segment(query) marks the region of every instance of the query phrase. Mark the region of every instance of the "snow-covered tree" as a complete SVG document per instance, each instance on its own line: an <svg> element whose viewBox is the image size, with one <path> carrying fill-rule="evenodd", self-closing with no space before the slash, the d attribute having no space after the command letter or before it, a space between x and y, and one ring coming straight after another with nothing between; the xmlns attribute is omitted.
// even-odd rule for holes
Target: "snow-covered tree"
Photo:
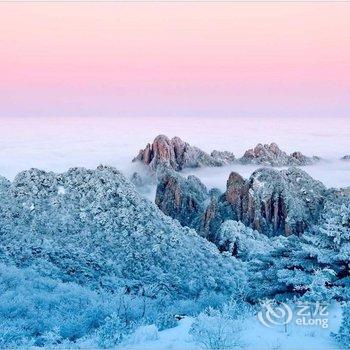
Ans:
<svg viewBox="0 0 350 350"><path fill-rule="evenodd" d="M303 251L309 255L319 267L315 269L316 273L313 276L313 286L318 285L318 290L322 284L324 290L334 294L332 297L343 299L344 295L342 291L344 287L349 285L350 267L350 197L335 195L331 195L326 202L324 210L319 223L303 237L302 246Z"/></svg>
<svg viewBox="0 0 350 350"><path fill-rule="evenodd" d="M345 305L342 309L342 322L338 332L335 336L341 347L348 349L350 348L350 307Z"/></svg>

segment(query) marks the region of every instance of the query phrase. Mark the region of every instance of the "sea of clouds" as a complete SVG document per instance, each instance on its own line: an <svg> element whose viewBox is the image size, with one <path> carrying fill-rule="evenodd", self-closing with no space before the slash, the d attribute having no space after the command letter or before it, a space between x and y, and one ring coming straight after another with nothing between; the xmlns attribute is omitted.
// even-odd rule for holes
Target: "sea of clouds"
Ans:
<svg viewBox="0 0 350 350"><path fill-rule="evenodd" d="M258 143L266 143L275 142L288 153L298 150L309 156L314 155L321 156L324 160L316 165L303 167L308 173L329 187L343 187L350 186L350 162L340 161L340 157L350 153L350 119L344 118L189 118L74 118L2 118L0 145L0 175L12 180L18 172L34 167L61 173L71 167L81 166L93 169L100 164L113 165L128 176L139 167L130 161L149 142L158 134L165 134L170 137L179 136L184 140L209 152L215 149L232 151L237 157L242 156L245 150L254 146ZM252 166L233 165L219 168L196 169L184 172L195 174L209 187L224 189L230 171L234 170L247 177L258 167Z"/></svg>

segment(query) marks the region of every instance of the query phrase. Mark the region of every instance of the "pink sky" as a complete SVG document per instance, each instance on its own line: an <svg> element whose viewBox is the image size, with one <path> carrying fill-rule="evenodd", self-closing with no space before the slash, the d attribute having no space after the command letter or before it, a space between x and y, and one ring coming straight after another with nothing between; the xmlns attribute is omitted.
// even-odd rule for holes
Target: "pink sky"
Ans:
<svg viewBox="0 0 350 350"><path fill-rule="evenodd" d="M0 116L244 116L350 116L350 3L183 3L30 3L0 3Z"/></svg>

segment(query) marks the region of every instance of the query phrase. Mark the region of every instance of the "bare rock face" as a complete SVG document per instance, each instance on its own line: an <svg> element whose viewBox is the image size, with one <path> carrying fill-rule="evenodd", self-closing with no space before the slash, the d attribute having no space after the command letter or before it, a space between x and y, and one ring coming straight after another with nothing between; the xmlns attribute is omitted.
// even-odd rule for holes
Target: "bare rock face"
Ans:
<svg viewBox="0 0 350 350"><path fill-rule="evenodd" d="M232 172L229 177L227 181L227 190L225 195L226 197L226 201L233 205L237 203L242 200L243 197L247 191L246 181L244 180L242 176L235 172Z"/></svg>
<svg viewBox="0 0 350 350"><path fill-rule="evenodd" d="M226 164L234 159L234 156L229 152L221 152L215 151L210 155L196 147L190 145L186 142L182 141L178 136L171 139L164 135L160 135L155 138L152 144L147 144L146 148L139 152L139 155L132 161L140 161L149 166L154 171L161 167L171 168L177 171L179 171L185 168L194 168L204 166L209 166L214 167Z"/></svg>
<svg viewBox="0 0 350 350"><path fill-rule="evenodd" d="M276 143L266 144L259 144L253 148L246 151L242 158L240 158L240 162L244 164L257 164L275 166L299 166L310 165L321 159L318 157L308 157L304 155L300 152L294 152L289 155L285 152L280 149Z"/></svg>
<svg viewBox="0 0 350 350"><path fill-rule="evenodd" d="M175 156L174 148L169 139L164 135L157 136L152 144L147 144L144 150L140 150L140 151L137 157L132 160L134 161L139 160L150 167L151 169L156 170L160 164L168 165L177 170L179 166L176 161Z"/></svg>
<svg viewBox="0 0 350 350"><path fill-rule="evenodd" d="M209 196L206 188L197 177L191 175L186 178L184 178L173 170L167 170L159 178L156 194L155 204L167 215L178 220L181 225L190 227L199 230L201 226L201 219L205 209Z"/></svg>
<svg viewBox="0 0 350 350"><path fill-rule="evenodd" d="M196 177L183 178L174 172L160 179L157 190L156 203L164 213L178 220L183 225L195 228L197 232L217 244L217 233L221 224L227 220L241 221L245 225L269 236L281 235L302 234L307 227L317 221L319 214L322 209L326 190L322 183L313 179L305 172L297 168L291 168L280 171L268 168L264 168L254 172L247 181L235 172L230 173L225 193L221 194L216 191L208 192Z"/></svg>
<svg viewBox="0 0 350 350"><path fill-rule="evenodd" d="M241 158L236 159L233 153L226 151L220 151L214 150L209 154L183 141L178 136L171 139L164 135L160 135L155 138L152 144L148 144L144 149L140 151L138 156L133 159L133 161L140 161L149 166L152 171L156 171L160 167L166 167L178 171L187 168L206 167L204 166L216 167L235 163L264 165L269 166L302 166L314 164L321 159L315 156L309 157L297 151L289 155L280 149L276 143L266 144L257 144L254 148L247 150ZM341 158L346 160L347 156Z"/></svg>
<svg viewBox="0 0 350 350"><path fill-rule="evenodd" d="M288 168L290 169L279 171L272 169L260 169L254 172L248 180L244 180L237 173L231 173L227 183L227 187L222 204L227 216L269 236L282 234L287 236L291 234L302 234L306 227L317 219L323 203L325 188L321 183L313 179L303 171L297 168Z"/></svg>
<svg viewBox="0 0 350 350"><path fill-rule="evenodd" d="M341 160L348 161L350 161L350 155L346 155L342 157Z"/></svg>

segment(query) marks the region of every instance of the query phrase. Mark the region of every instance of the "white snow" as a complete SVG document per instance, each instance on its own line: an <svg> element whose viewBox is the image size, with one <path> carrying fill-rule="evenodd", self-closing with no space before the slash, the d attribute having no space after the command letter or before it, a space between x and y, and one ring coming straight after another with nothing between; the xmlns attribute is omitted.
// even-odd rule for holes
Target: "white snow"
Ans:
<svg viewBox="0 0 350 350"><path fill-rule="evenodd" d="M158 341L159 339L159 333L157 327L154 325L149 325L147 326L142 326L138 327L134 333L127 339L126 343L130 345L145 343Z"/></svg>
<svg viewBox="0 0 350 350"><path fill-rule="evenodd" d="M202 348L193 342L192 337L188 334L193 321L193 319L189 317L185 317L185 318L179 321L179 326L159 332L159 338L154 341L141 342L141 343L130 346L127 345L120 347L124 350L174 350L178 349L185 350L197 350Z"/></svg>
<svg viewBox="0 0 350 350"><path fill-rule="evenodd" d="M324 328L317 326L299 326L294 323L288 324L286 330L283 325L269 328L261 324L255 316L251 317L247 322L246 328L241 332L240 349L259 350L309 350L311 349L324 350L334 349L339 347L330 334L337 331L339 327L341 319L341 309L338 307L334 307L329 310L329 328ZM147 341L142 341L138 344L126 345L121 345L118 349L129 350L191 350L203 349L197 344L196 344L189 333L193 320L191 317L186 317L180 320L178 326L173 328L158 332L158 339Z"/></svg>
<svg viewBox="0 0 350 350"><path fill-rule="evenodd" d="M57 193L63 195L66 193L65 188L62 186L58 186L58 188Z"/></svg>

